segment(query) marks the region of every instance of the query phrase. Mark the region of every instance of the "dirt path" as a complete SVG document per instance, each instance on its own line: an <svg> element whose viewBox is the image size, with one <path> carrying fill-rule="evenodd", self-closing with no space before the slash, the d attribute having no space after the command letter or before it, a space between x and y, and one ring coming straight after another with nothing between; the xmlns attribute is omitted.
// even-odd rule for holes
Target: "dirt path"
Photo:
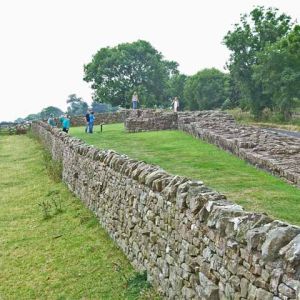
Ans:
<svg viewBox="0 0 300 300"><path fill-rule="evenodd" d="M270 128L264 128L267 130L271 132L273 132L277 133L281 135L292 137L300 138L300 132L293 131L289 131L280 129Z"/></svg>

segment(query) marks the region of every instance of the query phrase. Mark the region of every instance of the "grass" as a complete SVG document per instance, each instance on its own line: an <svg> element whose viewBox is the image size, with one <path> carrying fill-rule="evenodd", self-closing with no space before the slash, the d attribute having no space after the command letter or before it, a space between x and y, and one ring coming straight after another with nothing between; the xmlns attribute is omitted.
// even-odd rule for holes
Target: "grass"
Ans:
<svg viewBox="0 0 300 300"><path fill-rule="evenodd" d="M145 277L136 273L126 258L99 225L97 220L83 205L80 200L72 195L63 183L53 180L48 176L44 160L44 153L38 142L26 136L0 136L0 172L1 176L0 185L0 290L0 299L158 299L153 290L149 289ZM44 201L50 203L49 216L45 217L40 204Z"/></svg>
<svg viewBox="0 0 300 300"><path fill-rule="evenodd" d="M287 122L284 122L273 113L265 116L262 121L255 121L253 116L251 115L249 111L242 111L242 110L238 108L226 111L233 116L238 123L242 124L251 125L255 125L260 127L275 128L287 130L292 131L300 131L300 120L298 117L291 120ZM298 113L300 112L300 108L295 109Z"/></svg>
<svg viewBox="0 0 300 300"><path fill-rule="evenodd" d="M104 130L101 134L97 125L94 134L86 134L83 127L71 128L71 134L85 140L86 142L102 149L113 149L120 153L124 153L135 159L143 160L149 163L156 164L173 174L177 174L204 181L205 184L227 195L229 199L244 206L248 210L262 212L266 213L274 218L284 220L294 224L300 225L300 189L285 183L282 179L275 177L264 171L259 170L240 159L224 151L219 149L215 146L194 138L186 133L178 131L168 131L133 133L125 133L123 124L104 125Z"/></svg>

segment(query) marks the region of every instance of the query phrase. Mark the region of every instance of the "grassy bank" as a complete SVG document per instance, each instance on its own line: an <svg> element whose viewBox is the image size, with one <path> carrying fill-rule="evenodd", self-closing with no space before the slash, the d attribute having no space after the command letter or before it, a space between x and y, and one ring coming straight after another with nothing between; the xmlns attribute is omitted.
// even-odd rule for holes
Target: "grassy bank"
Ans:
<svg viewBox="0 0 300 300"><path fill-rule="evenodd" d="M265 116L262 121L256 121L249 111L242 111L242 110L238 108L238 109L227 110L227 112L233 116L237 122L241 124L252 125L261 126L259 127L275 128L292 131L299 131L300 133L300 118L294 118L289 121L284 122L274 114L272 115ZM300 108L296 110L299 115L300 112Z"/></svg>
<svg viewBox="0 0 300 300"><path fill-rule="evenodd" d="M144 300L149 295L149 299L155 299L154 291L144 289L148 287L144 276L139 276L133 269L126 258L110 239L103 229L101 229L96 219L83 205L80 200L71 194L63 183L54 181L49 177L44 163L45 157L41 146L34 140L26 136L0 136L0 143L0 239L0 299L138 299L140 293L144 290Z"/></svg>
<svg viewBox="0 0 300 300"><path fill-rule="evenodd" d="M124 131L123 124L115 124L111 125L105 125L104 130L101 134L99 129L96 125L95 134L86 134L83 127L71 128L71 134L81 138L88 143L103 149L114 149L118 152L127 154L132 158L143 160L150 163L159 165L167 171L173 174L177 174L204 181L206 185L226 194L228 198L242 205L248 210L264 212L275 218L276 218L300 225L300 190L271 175L266 172L257 169L236 157L211 145L196 139L182 132L176 131L145 132L143 133L127 133Z"/></svg>

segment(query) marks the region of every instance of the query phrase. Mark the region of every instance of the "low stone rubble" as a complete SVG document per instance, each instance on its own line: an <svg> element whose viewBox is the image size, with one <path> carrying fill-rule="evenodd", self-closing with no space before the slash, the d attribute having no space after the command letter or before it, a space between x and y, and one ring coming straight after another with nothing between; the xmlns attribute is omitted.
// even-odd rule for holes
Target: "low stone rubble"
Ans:
<svg viewBox="0 0 300 300"><path fill-rule="evenodd" d="M178 113L178 129L187 132L196 137L214 144L223 149L229 151L254 165L267 170L276 175L284 178L291 182L300 186L300 139L295 137L289 137L254 126L246 126L238 125L231 116L223 112L215 111L203 111L199 112Z"/></svg>
<svg viewBox="0 0 300 300"><path fill-rule="evenodd" d="M300 299L300 227L274 220L263 214L247 212L240 206L232 203L223 195L208 188L200 181L193 181L184 177L171 175L158 167L134 160L110 150L100 150L43 123L33 123L32 129L50 151L54 159L61 160L63 164L63 179L71 190L95 213L102 225L138 269L147 271L149 281L168 299L254 299L273 300ZM186 125L193 123L187 120Z"/></svg>
<svg viewBox="0 0 300 300"><path fill-rule="evenodd" d="M170 129L178 129L177 114L175 113L162 110L153 110L149 109L147 110L133 110L129 112L127 117L125 121L125 127L128 132L154 131Z"/></svg>

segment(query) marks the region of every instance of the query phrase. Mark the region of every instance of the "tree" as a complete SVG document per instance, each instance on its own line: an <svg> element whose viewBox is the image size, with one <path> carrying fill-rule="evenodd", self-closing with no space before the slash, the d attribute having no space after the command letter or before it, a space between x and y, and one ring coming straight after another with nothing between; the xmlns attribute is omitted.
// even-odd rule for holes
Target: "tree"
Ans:
<svg viewBox="0 0 300 300"><path fill-rule="evenodd" d="M63 111L62 110L58 108L53 106L49 106L49 107L44 108L40 113L41 118L43 119L47 119L51 116L49 115L53 115L54 117L58 117L62 115L63 113Z"/></svg>
<svg viewBox="0 0 300 300"><path fill-rule="evenodd" d="M25 122L26 120L23 118L18 118L13 122L16 123L20 124Z"/></svg>
<svg viewBox="0 0 300 300"><path fill-rule="evenodd" d="M105 112L110 112L115 110L115 108L114 110L111 104L104 103L100 103L95 101L93 101L91 107L94 112L102 113Z"/></svg>
<svg viewBox="0 0 300 300"><path fill-rule="evenodd" d="M33 121L40 120L41 118L40 113L36 113L38 114L30 114L26 117L25 118L26 121Z"/></svg>
<svg viewBox="0 0 300 300"><path fill-rule="evenodd" d="M222 72L214 68L210 69L205 69L192 76L187 79L184 89L184 97L187 105L190 110L201 110L212 109L220 107L228 96L228 85L229 75Z"/></svg>
<svg viewBox="0 0 300 300"><path fill-rule="evenodd" d="M69 105L67 108L68 114L71 115L84 115L88 109L88 104L82 100L82 98L76 96L76 94L71 94L70 96L69 94L67 101L66 101Z"/></svg>
<svg viewBox="0 0 300 300"><path fill-rule="evenodd" d="M166 85L168 80L171 75L178 73L177 68L178 64L176 62L164 60L162 55L148 42L140 40L132 43L124 43L112 48L109 47L100 49L93 57L91 62L84 66L85 75L84 80L91 83L91 87L94 91L94 98L96 101L110 103L114 106L118 106L127 107L131 105L131 97L134 91L138 92L140 105L151 107L162 104L167 101L166 96Z"/></svg>
<svg viewBox="0 0 300 300"><path fill-rule="evenodd" d="M185 106L185 102L183 92L184 94L184 88L186 81L188 77L186 75L182 74L176 74L172 76L171 76L168 81L167 84L167 96L169 99L173 99L174 97L178 97L180 104L180 109L182 110ZM169 105L167 106L170 106L170 102Z"/></svg>
<svg viewBox="0 0 300 300"><path fill-rule="evenodd" d="M288 35L277 42L268 46L259 54L257 63L254 67L253 78L255 82L260 82L263 87L264 94L271 98L274 104L274 109L280 112L283 119L287 120L291 117L292 111L300 100L300 88L299 90L300 82L300 27L298 24Z"/></svg>
<svg viewBox="0 0 300 300"><path fill-rule="evenodd" d="M292 24L290 17L284 14L279 15L277 9L260 7L256 7L249 14L241 15L240 24L235 24L234 30L228 32L224 39L224 44L232 51L228 64L229 70L241 93L242 98L248 102L252 112L256 118L259 118L263 109L267 107L272 107L272 102L265 93L264 95L262 84L253 79L253 68L257 62L259 53L266 47L284 37L291 29Z"/></svg>

